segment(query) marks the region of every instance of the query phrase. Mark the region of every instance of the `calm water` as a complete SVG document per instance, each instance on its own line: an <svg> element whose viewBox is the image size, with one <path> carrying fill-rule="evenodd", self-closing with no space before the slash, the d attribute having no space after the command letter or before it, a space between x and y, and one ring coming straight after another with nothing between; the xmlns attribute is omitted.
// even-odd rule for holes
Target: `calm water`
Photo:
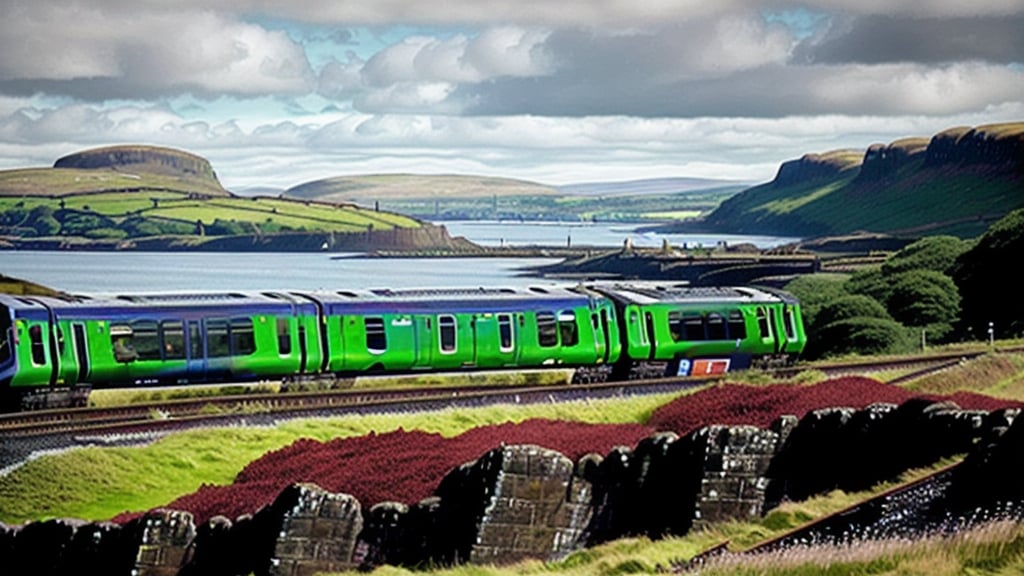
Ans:
<svg viewBox="0 0 1024 576"><path fill-rule="evenodd" d="M539 223L498 222L480 221L442 221L436 223L445 225L452 236L464 236L478 244L486 246L509 246L542 245L548 246L587 245L606 247L621 247L628 237L636 247L660 247L665 238L674 246L714 246L721 242L731 244L750 243L762 248L768 248L796 241L800 238L792 238L765 236L717 235L709 234L672 234L638 233L634 231L638 224Z"/></svg>
<svg viewBox="0 0 1024 576"><path fill-rule="evenodd" d="M525 285L552 282L521 276L521 268L558 261L554 259L475 258L461 259L365 259L355 254L340 258L338 254L316 253L176 253L124 252L0 251L0 270L3 274L71 292L126 292L172 290L270 290L289 289L302 290L356 288ZM484 222L451 222L445 223L452 235L460 235L486 246L565 245L621 246L626 237L632 238L635 246L661 246L663 236L634 234L627 225L531 225ZM764 248L792 241L788 238L725 236L667 236L674 245L712 245L721 240L732 243L751 242Z"/></svg>

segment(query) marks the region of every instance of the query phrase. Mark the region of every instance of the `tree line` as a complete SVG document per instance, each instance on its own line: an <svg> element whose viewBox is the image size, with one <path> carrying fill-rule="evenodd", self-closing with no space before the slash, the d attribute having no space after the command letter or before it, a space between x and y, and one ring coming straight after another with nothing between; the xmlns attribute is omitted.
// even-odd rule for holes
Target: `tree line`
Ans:
<svg viewBox="0 0 1024 576"><path fill-rule="evenodd" d="M805 354L809 358L859 354L899 353L918 349L923 345L1024 336L1024 301L1017 274L1024 251L1024 209L1012 212L994 224L979 239L965 240L950 236L925 237L895 253L879 266L861 270L849 275L807 275L791 281L785 288L801 300L809 341Z"/></svg>

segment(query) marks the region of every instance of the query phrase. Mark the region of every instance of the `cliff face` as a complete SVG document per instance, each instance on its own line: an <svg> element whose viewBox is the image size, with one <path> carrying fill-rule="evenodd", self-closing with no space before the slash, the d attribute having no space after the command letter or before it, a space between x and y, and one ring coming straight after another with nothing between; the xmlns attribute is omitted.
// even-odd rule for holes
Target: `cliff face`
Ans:
<svg viewBox="0 0 1024 576"><path fill-rule="evenodd" d="M929 140L925 138L910 138L897 141L887 145L877 144L870 146L864 154L855 182L868 182L886 179L892 177L905 168L912 166L914 162L919 161L928 147Z"/></svg>
<svg viewBox="0 0 1024 576"><path fill-rule="evenodd" d="M199 156L175 149L147 146L112 146L83 151L60 158L54 164L54 168L99 169L107 168L114 169L133 167L167 175L196 177L209 180L220 186L216 174L207 160Z"/></svg>
<svg viewBox="0 0 1024 576"><path fill-rule="evenodd" d="M1013 123L982 126L975 128L960 127L947 130L935 135L930 142L925 158L925 166L929 167L965 165L984 165L994 168L1006 168L1018 171L1024 170L1024 123Z"/></svg>
<svg viewBox="0 0 1024 576"><path fill-rule="evenodd" d="M1024 122L948 129L929 138L906 138L887 144L874 144L864 152L842 151L808 155L782 164L773 182L751 188L729 199L703 220L703 230L716 232L787 235L810 237L843 234L860 231L900 234L950 234L966 238L981 234L990 223L1024 204Z"/></svg>
<svg viewBox="0 0 1024 576"><path fill-rule="evenodd" d="M772 184L779 186L787 186L801 184L812 181L839 177L842 172L856 167L860 160L861 155L858 151L841 150L820 154L811 153L803 155L800 159L785 162L781 165Z"/></svg>

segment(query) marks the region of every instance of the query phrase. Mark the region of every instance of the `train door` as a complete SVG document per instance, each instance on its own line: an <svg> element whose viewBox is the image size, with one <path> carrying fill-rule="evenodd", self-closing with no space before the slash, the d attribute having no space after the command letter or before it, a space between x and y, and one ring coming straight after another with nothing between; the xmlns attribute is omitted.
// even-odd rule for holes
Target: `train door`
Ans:
<svg viewBox="0 0 1024 576"><path fill-rule="evenodd" d="M415 359L412 368L427 369L432 367L433 355L435 344L433 336L433 317L428 315L413 315Z"/></svg>
<svg viewBox="0 0 1024 576"><path fill-rule="evenodd" d="M72 323L72 336L77 366L77 376L76 383L87 382L90 375L91 367L89 360L88 347L86 339L86 330L84 325L80 323Z"/></svg>
<svg viewBox="0 0 1024 576"><path fill-rule="evenodd" d="M644 311L644 328L646 337L646 341L649 347L648 354L648 359L655 359L656 347L655 328L653 314L649 311Z"/></svg>
<svg viewBox="0 0 1024 576"><path fill-rule="evenodd" d="M785 346L785 339L784 330L778 328L780 325L777 311L774 307L770 307L769 310L770 322L774 330L774 352L778 354L784 350Z"/></svg>
<svg viewBox="0 0 1024 576"><path fill-rule="evenodd" d="M200 320L189 320L187 333L189 353L187 363L187 376L189 381L196 382L205 381L207 374L207 365L205 340L203 337L203 328Z"/></svg>
<svg viewBox="0 0 1024 576"><path fill-rule="evenodd" d="M603 362L608 363L611 357L613 344L609 326L610 322L607 308L600 311L600 319L601 331L603 336L604 346L604 353Z"/></svg>

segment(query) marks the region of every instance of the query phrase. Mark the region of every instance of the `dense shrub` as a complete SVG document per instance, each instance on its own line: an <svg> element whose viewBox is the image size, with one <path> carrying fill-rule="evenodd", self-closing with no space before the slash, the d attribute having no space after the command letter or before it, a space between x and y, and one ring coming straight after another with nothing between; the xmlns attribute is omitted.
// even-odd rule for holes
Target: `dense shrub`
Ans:
<svg viewBox="0 0 1024 576"><path fill-rule="evenodd" d="M1024 208L1013 212L992 225L973 247L958 258L951 274L960 290L962 298L964 330L972 333L975 338L985 338L989 322L993 322L993 328L997 337L1017 336L1024 333L1024 300L1020 296L1019 284L1015 280L1013 273L1019 265L1021 256L1024 252Z"/></svg>
<svg viewBox="0 0 1024 576"><path fill-rule="evenodd" d="M928 270L948 274L956 261L971 246L971 242L952 236L933 236L923 238L907 246L888 259L881 267L882 273L886 275L892 275L913 270Z"/></svg>

